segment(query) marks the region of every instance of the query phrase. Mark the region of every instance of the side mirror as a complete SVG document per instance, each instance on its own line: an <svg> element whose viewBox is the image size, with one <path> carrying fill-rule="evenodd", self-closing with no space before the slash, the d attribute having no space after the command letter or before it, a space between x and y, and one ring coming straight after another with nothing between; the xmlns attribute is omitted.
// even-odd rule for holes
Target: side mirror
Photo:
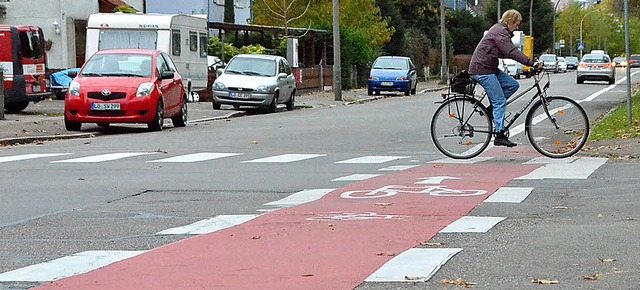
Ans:
<svg viewBox="0 0 640 290"><path fill-rule="evenodd" d="M72 77L72 79L76 77L78 72L76 71L68 71L67 74L71 79Z"/></svg>
<svg viewBox="0 0 640 290"><path fill-rule="evenodd" d="M175 75L173 71L163 71L161 75L161 79L173 79Z"/></svg>
<svg viewBox="0 0 640 290"><path fill-rule="evenodd" d="M225 68L219 68L217 69L216 70L216 77L218 77L223 73L224 69Z"/></svg>
<svg viewBox="0 0 640 290"><path fill-rule="evenodd" d="M277 77L278 79L287 78L288 75L285 73L279 73Z"/></svg>

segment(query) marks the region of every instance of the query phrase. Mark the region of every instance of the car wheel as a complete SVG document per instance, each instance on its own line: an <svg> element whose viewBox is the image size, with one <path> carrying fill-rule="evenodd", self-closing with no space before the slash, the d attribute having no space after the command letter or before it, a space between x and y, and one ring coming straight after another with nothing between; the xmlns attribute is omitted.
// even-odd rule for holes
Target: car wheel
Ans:
<svg viewBox="0 0 640 290"><path fill-rule="evenodd" d="M411 89L408 89L404 91L404 95L407 96L409 96L411 93Z"/></svg>
<svg viewBox="0 0 640 290"><path fill-rule="evenodd" d="M240 105L233 105L234 110L235 109L239 109L240 107Z"/></svg>
<svg viewBox="0 0 640 290"><path fill-rule="evenodd" d="M367 95L369 96L373 95L373 90L369 89L367 91Z"/></svg>
<svg viewBox="0 0 640 290"><path fill-rule="evenodd" d="M158 100L155 112L154 113L154 117L153 121L147 124L150 131L161 131L163 128L163 123L164 109L163 104L161 100Z"/></svg>
<svg viewBox="0 0 640 290"><path fill-rule="evenodd" d="M172 122L175 128L176 127L185 127L187 122L188 117L188 113L187 102L185 98L183 98L183 100L180 115L172 118Z"/></svg>
<svg viewBox="0 0 640 290"><path fill-rule="evenodd" d="M66 130L71 131L80 131L81 127L81 123L79 122L68 120L66 115L65 113L64 120Z"/></svg>
<svg viewBox="0 0 640 290"><path fill-rule="evenodd" d="M583 84L584 81L582 79L578 78L577 79L577 84Z"/></svg>
<svg viewBox="0 0 640 290"><path fill-rule="evenodd" d="M291 94L291 95L288 102L286 104L286 108L288 111L292 111L294 109L295 97L295 92L294 90Z"/></svg>
<svg viewBox="0 0 640 290"><path fill-rule="evenodd" d="M55 94L57 100L64 100L65 98L66 92L63 92L57 91L53 94Z"/></svg>
<svg viewBox="0 0 640 290"><path fill-rule="evenodd" d="M100 127L109 127L110 123L102 122L98 122L100 123L95 123Z"/></svg>
<svg viewBox="0 0 640 290"><path fill-rule="evenodd" d="M10 113L18 113L24 110L29 104L28 100L27 102L25 102L5 103L5 110Z"/></svg>
<svg viewBox="0 0 640 290"><path fill-rule="evenodd" d="M212 101L212 106L214 110L218 110L221 109L221 104L217 103L213 100Z"/></svg>
<svg viewBox="0 0 640 290"><path fill-rule="evenodd" d="M416 87L412 88L410 93L413 95L415 95L417 90L417 85L416 83Z"/></svg>
<svg viewBox="0 0 640 290"><path fill-rule="evenodd" d="M273 113L277 112L278 96L279 93L277 91L274 95L274 96L271 103L268 107L268 111L269 113Z"/></svg>
<svg viewBox="0 0 640 290"><path fill-rule="evenodd" d="M609 84L614 84L615 83L615 79L613 78L612 77L609 81Z"/></svg>

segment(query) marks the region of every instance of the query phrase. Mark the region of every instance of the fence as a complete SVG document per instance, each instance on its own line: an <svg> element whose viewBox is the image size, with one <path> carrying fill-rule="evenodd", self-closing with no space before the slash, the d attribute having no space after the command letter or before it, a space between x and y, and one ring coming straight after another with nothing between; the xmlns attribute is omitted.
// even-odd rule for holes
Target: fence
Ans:
<svg viewBox="0 0 640 290"><path fill-rule="evenodd" d="M333 67L329 65L319 65L314 67L308 68L295 68L295 74L297 83L297 87L299 90L304 89L323 89L328 86L332 86Z"/></svg>

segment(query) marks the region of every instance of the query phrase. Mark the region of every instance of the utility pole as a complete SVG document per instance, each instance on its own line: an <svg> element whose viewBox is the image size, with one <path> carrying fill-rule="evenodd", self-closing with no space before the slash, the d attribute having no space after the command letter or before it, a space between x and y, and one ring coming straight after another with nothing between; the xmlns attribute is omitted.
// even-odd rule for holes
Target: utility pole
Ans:
<svg viewBox="0 0 640 290"><path fill-rule="evenodd" d="M342 101L341 76L341 67L340 44L340 30L339 7L339 0L333 0L333 52L334 56L333 73L333 81L332 88L334 92L334 101Z"/></svg>
<svg viewBox="0 0 640 290"><path fill-rule="evenodd" d="M446 51L446 39L445 34L446 36L445 23L445 17L444 0L440 0L440 11L441 45L441 78L443 83L447 84L448 80L447 54Z"/></svg>
<svg viewBox="0 0 640 290"><path fill-rule="evenodd" d="M501 18L501 1L499 0L497 0L497 22L495 23L499 23Z"/></svg>
<svg viewBox="0 0 640 290"><path fill-rule="evenodd" d="M625 25L625 50L627 61L627 65L630 60L630 46L629 23L629 4L628 0L624 0ZM631 84L630 67L628 64L626 67L627 97L627 103L628 123L630 127L632 123L632 107L631 88Z"/></svg>
<svg viewBox="0 0 640 290"><path fill-rule="evenodd" d="M530 0L530 4L529 19L529 23L530 33L529 35L533 37L533 16L532 18L533 12L533 0Z"/></svg>

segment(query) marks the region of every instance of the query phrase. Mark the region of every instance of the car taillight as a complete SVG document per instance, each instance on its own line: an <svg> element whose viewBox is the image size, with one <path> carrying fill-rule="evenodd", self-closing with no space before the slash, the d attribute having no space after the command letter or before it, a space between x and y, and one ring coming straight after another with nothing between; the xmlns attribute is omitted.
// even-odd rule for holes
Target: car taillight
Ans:
<svg viewBox="0 0 640 290"><path fill-rule="evenodd" d="M610 63L605 63L604 66L604 68L611 68L612 66L612 64Z"/></svg>
<svg viewBox="0 0 640 290"><path fill-rule="evenodd" d="M581 63L583 62L579 63L579 67L584 68L588 67L587 66L586 63Z"/></svg>

